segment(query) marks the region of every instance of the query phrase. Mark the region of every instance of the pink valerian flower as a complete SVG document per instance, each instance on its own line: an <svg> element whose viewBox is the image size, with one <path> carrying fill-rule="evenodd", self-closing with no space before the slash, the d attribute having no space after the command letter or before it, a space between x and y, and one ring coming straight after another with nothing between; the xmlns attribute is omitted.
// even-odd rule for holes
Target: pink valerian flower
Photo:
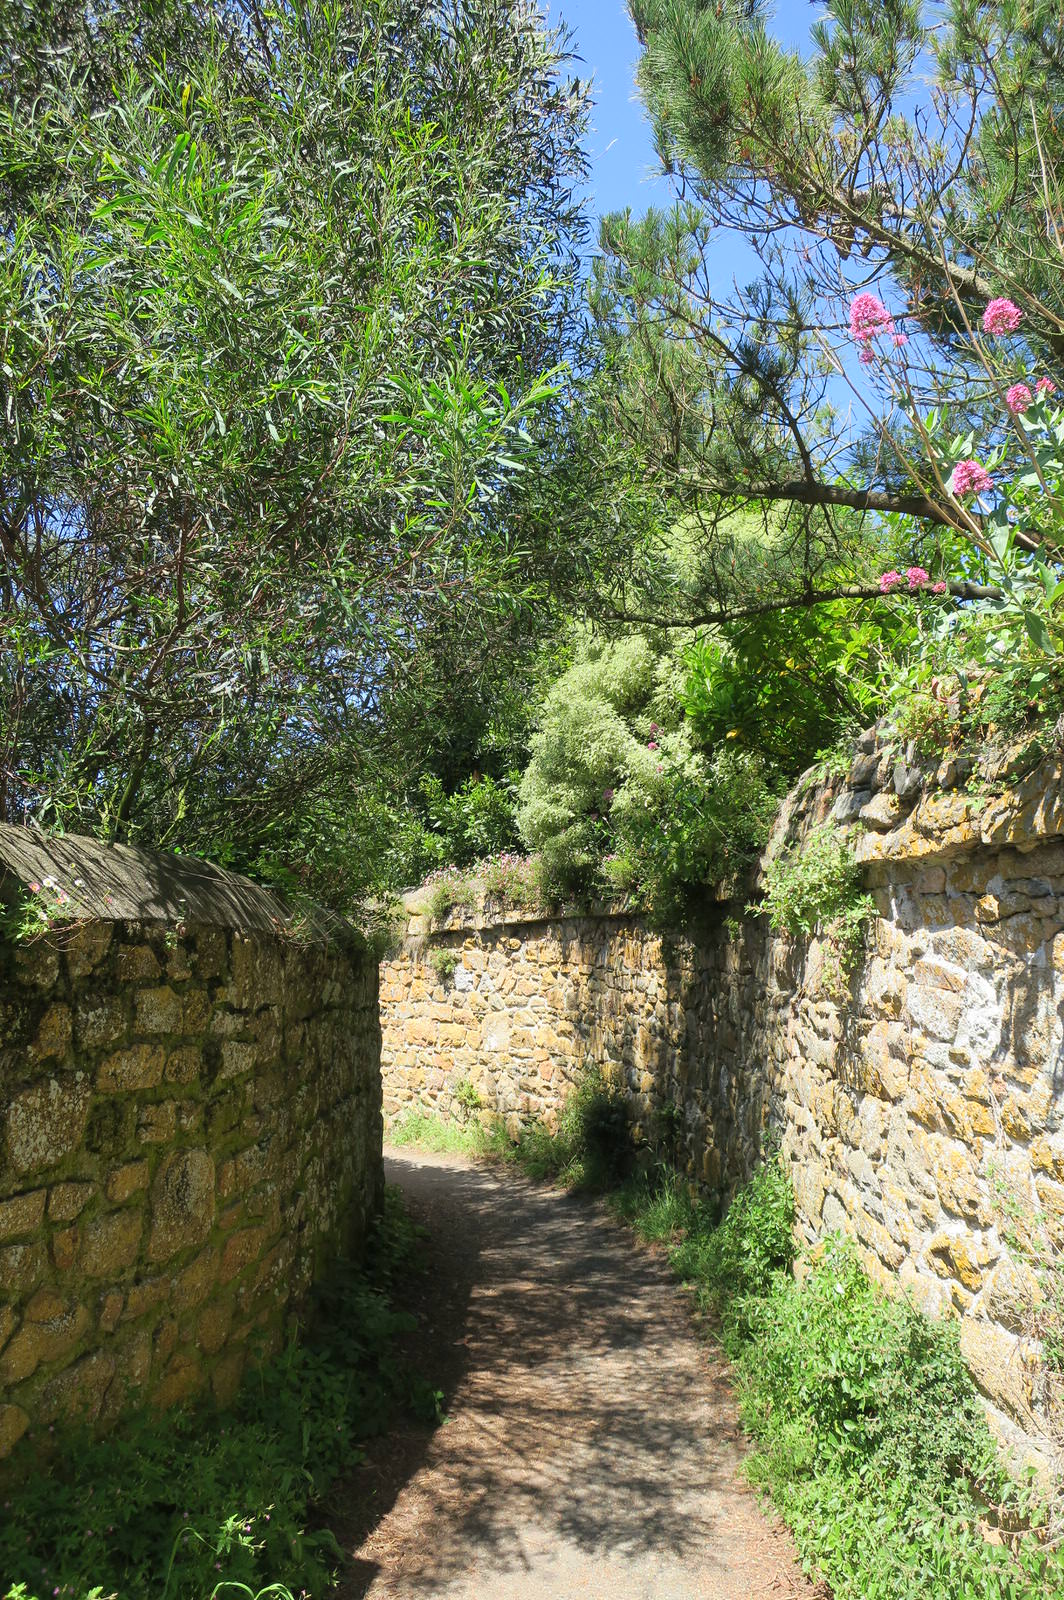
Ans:
<svg viewBox="0 0 1064 1600"><path fill-rule="evenodd" d="M849 322L851 337L858 343L867 344L881 332L894 333L893 319L884 304L876 295L868 291L857 294L850 305Z"/></svg>
<svg viewBox="0 0 1064 1600"><path fill-rule="evenodd" d="M1033 398L1031 390L1025 383L1017 382L1008 389L1005 396L1007 407L1012 414L1017 415L1023 412L1031 405Z"/></svg>
<svg viewBox="0 0 1064 1600"><path fill-rule="evenodd" d="M979 463L973 459L957 462L949 481L949 490L957 499L970 493L981 494L989 492L993 487L993 480L989 472Z"/></svg>
<svg viewBox="0 0 1064 1600"><path fill-rule="evenodd" d="M920 588L928 582L929 574L925 569L914 566L905 570L909 589L914 590Z"/></svg>
<svg viewBox="0 0 1064 1600"><path fill-rule="evenodd" d="M859 356L859 360L861 364L872 364L875 359L874 351L867 345L861 349Z"/></svg>
<svg viewBox="0 0 1064 1600"><path fill-rule="evenodd" d="M948 592L948 584L941 580L933 584L931 593L940 595Z"/></svg>
<svg viewBox="0 0 1064 1600"><path fill-rule="evenodd" d="M908 337L905 333L895 332L892 338L892 343L895 348L904 348L908 343Z"/></svg>
<svg viewBox="0 0 1064 1600"><path fill-rule="evenodd" d="M1022 320L1022 311L1008 298L996 298L987 305L982 318L983 331L993 336L999 336L1016 331Z"/></svg>
<svg viewBox="0 0 1064 1600"><path fill-rule="evenodd" d="M903 581L902 575L896 571L892 570L882 574L879 580L879 586L882 593L888 594Z"/></svg>
<svg viewBox="0 0 1064 1600"><path fill-rule="evenodd" d="M1039 396L1052 396L1056 391L1056 385L1049 377L1041 377L1036 384L1036 391Z"/></svg>
<svg viewBox="0 0 1064 1600"><path fill-rule="evenodd" d="M658 742L652 740L647 743L647 749L652 752L657 751L659 747Z"/></svg>

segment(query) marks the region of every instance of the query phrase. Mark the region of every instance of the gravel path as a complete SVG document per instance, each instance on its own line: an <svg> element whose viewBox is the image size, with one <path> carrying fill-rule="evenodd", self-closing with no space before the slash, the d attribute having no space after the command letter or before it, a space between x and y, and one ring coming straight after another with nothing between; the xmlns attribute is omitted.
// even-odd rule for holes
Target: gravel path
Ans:
<svg viewBox="0 0 1064 1600"><path fill-rule="evenodd" d="M778 1600L821 1593L801 1575L787 1531L767 1517L739 1474L743 1445L724 1363L692 1330L690 1314L660 1255L641 1246L590 1203L460 1159L406 1151L389 1153L387 1180L402 1187L411 1212L430 1229L431 1275L419 1290L423 1325L414 1359L445 1390L448 1422L435 1433L413 1428L387 1439L350 1487L350 1502L372 1503L374 1525L334 1523L353 1558L342 1600L737 1600Z"/></svg>

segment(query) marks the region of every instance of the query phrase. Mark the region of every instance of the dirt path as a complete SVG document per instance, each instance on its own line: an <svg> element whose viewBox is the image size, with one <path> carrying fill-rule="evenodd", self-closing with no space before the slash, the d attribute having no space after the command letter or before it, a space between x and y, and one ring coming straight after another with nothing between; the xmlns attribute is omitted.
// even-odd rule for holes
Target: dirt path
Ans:
<svg viewBox="0 0 1064 1600"><path fill-rule="evenodd" d="M663 1261L586 1202L451 1157L389 1152L388 1180L401 1186L411 1210L431 1231L432 1279L421 1289L423 1326L417 1358L446 1391L448 1422L433 1435L413 1428L385 1442L361 1475L358 1489L376 1505L372 1531L348 1525L345 1542L354 1559L342 1600L752 1600L779 1600L818 1593L800 1573L787 1532L767 1517L738 1473L743 1447L725 1369L716 1354L695 1337L687 1308Z"/></svg>

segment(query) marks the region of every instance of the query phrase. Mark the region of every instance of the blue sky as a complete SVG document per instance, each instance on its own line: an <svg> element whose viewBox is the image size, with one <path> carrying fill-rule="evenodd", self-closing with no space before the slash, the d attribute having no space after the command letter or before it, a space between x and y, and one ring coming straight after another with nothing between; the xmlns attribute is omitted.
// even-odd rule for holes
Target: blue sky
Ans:
<svg viewBox="0 0 1064 1600"><path fill-rule="evenodd" d="M638 214L651 205L668 204L670 197L667 183L654 177L657 165L650 129L637 96L634 74L640 48L624 0L550 0L550 18L565 21L575 33L575 48L583 60L579 74L593 76L595 107L588 143L592 164L590 183L592 216L629 206ZM818 0L779 0L772 29L783 42L801 48L807 45L810 25L822 8Z"/></svg>

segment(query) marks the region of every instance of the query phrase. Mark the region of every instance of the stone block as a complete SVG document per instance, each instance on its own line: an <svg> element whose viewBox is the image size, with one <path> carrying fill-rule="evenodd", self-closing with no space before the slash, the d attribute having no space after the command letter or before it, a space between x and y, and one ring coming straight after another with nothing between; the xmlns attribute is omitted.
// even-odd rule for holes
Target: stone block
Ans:
<svg viewBox="0 0 1064 1600"><path fill-rule="evenodd" d="M41 1079L15 1096L8 1109L6 1120L6 1139L11 1166L19 1173L46 1169L55 1165L79 1146L85 1133L92 1099L91 1086L87 1074L78 1071Z"/></svg>
<svg viewBox="0 0 1064 1600"><path fill-rule="evenodd" d="M166 1410L189 1399L203 1384L202 1369L198 1360L191 1352L180 1352L173 1356L164 1374L151 1392L151 1403L158 1410Z"/></svg>
<svg viewBox="0 0 1064 1600"><path fill-rule="evenodd" d="M219 1251L215 1248L208 1248L193 1260L178 1276L174 1283L172 1299L175 1310L180 1313L197 1308L206 1299L217 1280L219 1267Z"/></svg>
<svg viewBox="0 0 1064 1600"><path fill-rule="evenodd" d="M65 933L63 941L63 951L68 974L74 981L89 976L108 954L113 936L113 927L110 923L101 921L88 921Z"/></svg>
<svg viewBox="0 0 1064 1600"><path fill-rule="evenodd" d="M135 1028L138 1033L157 1034L172 1034L181 1033L183 1008L180 996L167 985L138 990L135 999Z"/></svg>
<svg viewBox="0 0 1064 1600"><path fill-rule="evenodd" d="M218 1076L220 1081L225 1081L246 1075L254 1071L257 1061L257 1050L254 1044L226 1038L221 1047L221 1068Z"/></svg>
<svg viewBox="0 0 1064 1600"><path fill-rule="evenodd" d="M51 1251L53 1263L58 1270L65 1272L73 1270L77 1264L80 1246L80 1233L77 1225L53 1232L51 1240Z"/></svg>
<svg viewBox="0 0 1064 1600"><path fill-rule="evenodd" d="M141 943L134 945L120 945L115 958L115 975L124 983L153 980L161 974L158 960L149 945Z"/></svg>
<svg viewBox="0 0 1064 1600"><path fill-rule="evenodd" d="M72 1040L72 1020L69 1006L62 1002L55 1002L47 1007L38 1024L36 1032L27 1052L28 1058L36 1062L55 1058L62 1059L68 1054Z"/></svg>
<svg viewBox="0 0 1064 1600"><path fill-rule="evenodd" d="M231 1301L219 1301L215 1300L203 1308L196 1326L196 1345L208 1355L215 1355L223 1348L228 1337L233 1317L233 1307Z"/></svg>
<svg viewBox="0 0 1064 1600"><path fill-rule="evenodd" d="M12 1245L0 1250L0 1293L10 1298L15 1298L36 1286L43 1276L47 1265L47 1258L44 1244L39 1238L27 1243Z"/></svg>
<svg viewBox="0 0 1064 1600"><path fill-rule="evenodd" d="M7 1241L34 1232L42 1224L47 1194L46 1189L38 1189L0 1201L0 1241Z"/></svg>
<svg viewBox="0 0 1064 1600"><path fill-rule="evenodd" d="M213 1159L204 1149L173 1152L161 1163L152 1188L152 1218L147 1257L155 1262L168 1260L180 1250L202 1243L208 1236L215 1217L215 1167Z"/></svg>
<svg viewBox="0 0 1064 1600"><path fill-rule="evenodd" d="M96 1193L96 1184L79 1184L71 1181L70 1184L58 1184L48 1191L48 1214L53 1222L73 1222L75 1216L79 1216Z"/></svg>
<svg viewBox="0 0 1064 1600"><path fill-rule="evenodd" d="M194 1082L202 1071L203 1061L201 1048L197 1045L180 1046L168 1054L164 1073L165 1081L180 1084L188 1084Z"/></svg>
<svg viewBox="0 0 1064 1600"><path fill-rule="evenodd" d="M50 1380L42 1392L38 1402L41 1422L51 1422L62 1418L72 1421L94 1422L99 1415L107 1390L115 1375L115 1360L109 1353L96 1350Z"/></svg>
<svg viewBox="0 0 1064 1600"><path fill-rule="evenodd" d="M168 1101L142 1105L138 1109L136 1136L139 1143L146 1144L162 1144L171 1142L175 1136L176 1126L176 1107L174 1102Z"/></svg>
<svg viewBox="0 0 1064 1600"><path fill-rule="evenodd" d="M143 1214L137 1209L127 1209L103 1215L87 1225L85 1229L80 1269L89 1277L112 1277L120 1274L133 1265L138 1255L143 1231Z"/></svg>
<svg viewBox="0 0 1064 1600"><path fill-rule="evenodd" d="M86 1306L75 1302L69 1305L48 1290L35 1296L27 1307L24 1324L10 1341L0 1356L0 1382L12 1384L32 1375L40 1364L54 1361L72 1353L85 1337L92 1325L92 1317Z"/></svg>
<svg viewBox="0 0 1064 1600"><path fill-rule="evenodd" d="M149 1163L145 1160L135 1160L114 1168L108 1176L106 1184L107 1197L112 1203L120 1204L146 1188L149 1180Z"/></svg>
<svg viewBox="0 0 1064 1600"><path fill-rule="evenodd" d="M1037 1359L1032 1351L1016 1336L982 1319L963 1317L960 1324L960 1344L961 1352L976 1384L984 1394L1017 1420L1028 1426L1036 1422L1032 1404L1033 1388Z"/></svg>
<svg viewBox="0 0 1064 1600"><path fill-rule="evenodd" d="M166 1056L164 1049L160 1046L140 1043L113 1053L100 1064L97 1076L97 1089L109 1093L135 1091L157 1086L161 1082Z"/></svg>
<svg viewBox="0 0 1064 1600"><path fill-rule="evenodd" d="M233 1234L227 1239L223 1251L218 1280L223 1284L228 1283L258 1258L267 1240L268 1229L253 1226Z"/></svg>
<svg viewBox="0 0 1064 1600"><path fill-rule="evenodd" d="M75 1009L74 1018L74 1036L79 1050L92 1050L109 1047L121 1040L126 1032L127 1024L122 1000L120 996L94 992L80 996Z"/></svg>

